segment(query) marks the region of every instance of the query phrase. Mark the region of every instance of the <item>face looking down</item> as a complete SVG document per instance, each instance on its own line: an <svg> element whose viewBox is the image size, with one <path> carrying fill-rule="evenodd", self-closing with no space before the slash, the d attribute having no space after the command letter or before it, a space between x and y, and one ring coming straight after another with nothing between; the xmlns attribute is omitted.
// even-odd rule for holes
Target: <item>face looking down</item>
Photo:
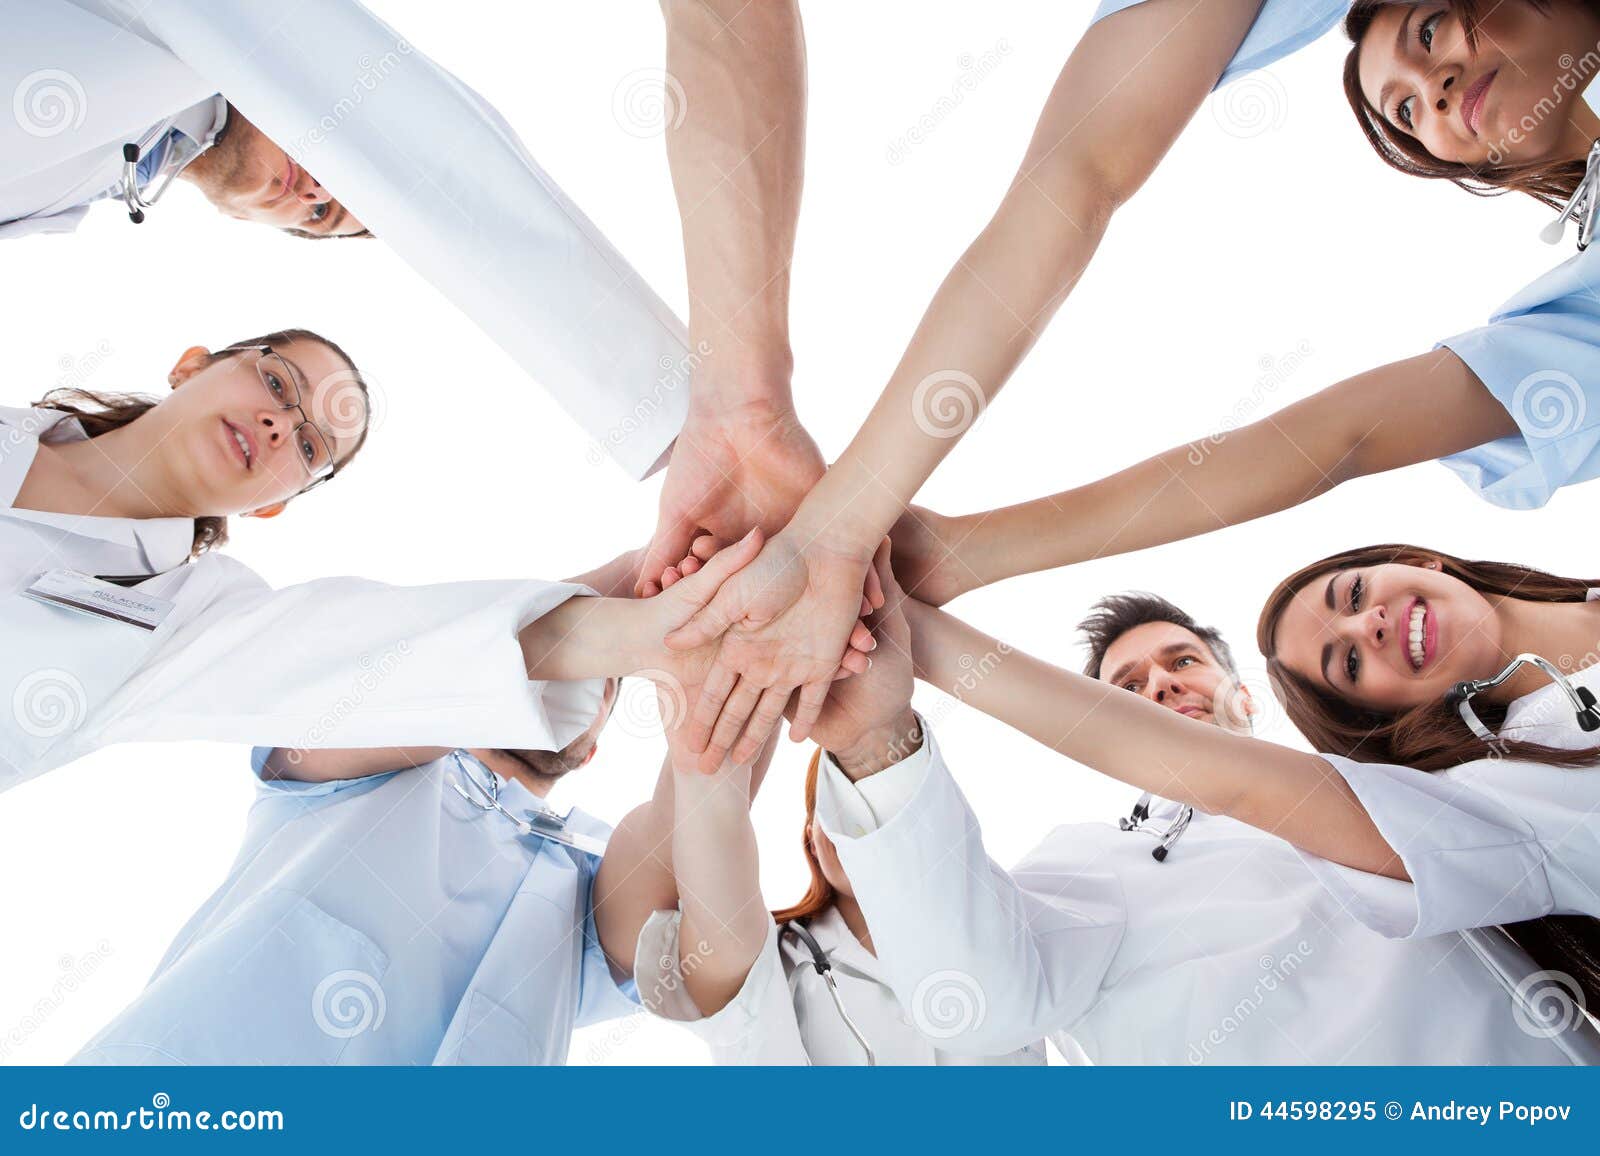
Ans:
<svg viewBox="0 0 1600 1156"><path fill-rule="evenodd" d="M1483 595L1432 561L1418 564L1400 562L1332 570L1309 581L1285 606L1276 630L1277 655L1290 671L1332 697L1385 714L1440 700L1457 681L1493 676L1502 666L1502 625L1494 605Z"/></svg>
<svg viewBox="0 0 1600 1156"><path fill-rule="evenodd" d="M1392 4L1380 9L1359 45L1358 70L1361 94L1393 130L1413 138L1437 160L1479 168L1579 159L1587 154L1591 136L1573 117L1585 118L1582 90L1600 67L1600 19L1583 4L1559 0L1543 12L1525 0L1498 0L1482 5L1472 44L1464 23L1452 6L1444 3Z"/></svg>
<svg viewBox="0 0 1600 1156"><path fill-rule="evenodd" d="M182 176L195 184L216 209L237 219L266 224L303 237L369 236L361 222L282 149L230 105L226 132L214 147L197 157L183 171Z"/></svg>
<svg viewBox="0 0 1600 1156"><path fill-rule="evenodd" d="M1107 647L1101 662L1100 679L1188 717L1238 733L1250 733L1250 720L1257 710L1249 692L1215 657L1208 645L1193 632L1174 623L1154 621L1126 630Z"/></svg>

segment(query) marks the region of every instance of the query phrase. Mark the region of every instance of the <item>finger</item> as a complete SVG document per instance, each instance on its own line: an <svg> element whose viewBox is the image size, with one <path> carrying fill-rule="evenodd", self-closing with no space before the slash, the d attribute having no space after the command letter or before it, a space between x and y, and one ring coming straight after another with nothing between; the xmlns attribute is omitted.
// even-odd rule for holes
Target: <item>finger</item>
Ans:
<svg viewBox="0 0 1600 1156"><path fill-rule="evenodd" d="M905 596L892 569L892 551L882 547L874 559L873 571L879 581L886 603L891 600L897 602L902 601Z"/></svg>
<svg viewBox="0 0 1600 1156"><path fill-rule="evenodd" d="M661 584L664 589L668 589L675 585L682 577L677 568L668 566L662 574L661 579Z"/></svg>
<svg viewBox="0 0 1600 1156"><path fill-rule="evenodd" d="M870 615L875 610L867 598L863 596L858 612L858 616L864 618Z"/></svg>
<svg viewBox="0 0 1600 1156"><path fill-rule="evenodd" d="M686 582L685 591L691 591L700 608L681 626L666 635L666 645L675 649L691 649L708 644L721 636L744 613L736 591L724 588L727 580L756 557L765 543L760 529L754 529L736 545L717 553L697 574Z"/></svg>
<svg viewBox="0 0 1600 1156"><path fill-rule="evenodd" d="M830 687L830 681L806 683L800 690L799 701L790 731L790 738L795 741L802 741L807 738L821 711Z"/></svg>
<svg viewBox="0 0 1600 1156"><path fill-rule="evenodd" d="M763 688L748 679L741 678L725 705L717 722L702 766L711 763L720 768L722 758L735 744L763 695Z"/></svg>
<svg viewBox="0 0 1600 1156"><path fill-rule="evenodd" d="M652 597L660 593L662 588L655 580L645 580L637 592L637 597L644 598Z"/></svg>
<svg viewBox="0 0 1600 1156"><path fill-rule="evenodd" d="M701 569L702 563L700 559L691 554L683 559L676 567L683 576L689 576Z"/></svg>
<svg viewBox="0 0 1600 1156"><path fill-rule="evenodd" d="M872 658L868 655L853 649L846 651L840 663L840 669L851 674L865 674L870 668L872 664Z"/></svg>
<svg viewBox="0 0 1600 1156"><path fill-rule="evenodd" d="M693 540L690 549L691 554L702 561L708 560L717 553L724 549L730 544L729 540L710 534L703 534Z"/></svg>
<svg viewBox="0 0 1600 1156"><path fill-rule="evenodd" d="M675 519L658 526L657 531L640 564L640 578L636 583L636 595L641 596L646 581L655 579L667 568L689 552L695 528L693 522L685 519Z"/></svg>
<svg viewBox="0 0 1600 1156"><path fill-rule="evenodd" d="M865 653L875 650L878 644L871 631L864 622L857 621L849 638L849 650Z"/></svg>
<svg viewBox="0 0 1600 1156"><path fill-rule="evenodd" d="M872 610L882 609L885 599L884 590L876 565L868 570L866 577L864 595ZM879 554L887 554L888 547L886 538L885 544L879 547Z"/></svg>
<svg viewBox="0 0 1600 1156"><path fill-rule="evenodd" d="M735 765L744 766L753 762L766 741L781 720L791 694L787 688L772 687L764 691L741 737L731 753L731 760Z"/></svg>
<svg viewBox="0 0 1600 1156"><path fill-rule="evenodd" d="M719 658L713 665L701 689L688 723L687 746L696 753L705 751L710 741L713 728L729 695L734 689L738 676L722 664Z"/></svg>

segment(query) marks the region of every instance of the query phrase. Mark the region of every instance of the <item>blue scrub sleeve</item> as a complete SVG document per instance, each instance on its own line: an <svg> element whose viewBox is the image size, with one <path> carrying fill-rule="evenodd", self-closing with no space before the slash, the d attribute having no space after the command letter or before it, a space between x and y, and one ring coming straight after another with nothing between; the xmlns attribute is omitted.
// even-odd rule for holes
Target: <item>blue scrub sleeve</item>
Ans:
<svg viewBox="0 0 1600 1156"><path fill-rule="evenodd" d="M620 983L616 981L600 944L594 918L593 889L600 859L584 854L585 896L584 938L575 1027L583 1027L640 1012L641 1004L635 979L631 977Z"/></svg>
<svg viewBox="0 0 1600 1156"><path fill-rule="evenodd" d="M1218 88L1239 78L1243 74L1263 68L1303 48L1339 23L1349 9L1348 0L1265 0L1255 21L1218 83ZM1144 1L1140 0L1102 0L1095 13L1091 24Z"/></svg>
<svg viewBox="0 0 1600 1156"><path fill-rule="evenodd" d="M1538 312L1511 316L1439 343L1465 363L1512 417L1521 432L1440 460L1484 499L1503 508L1522 510L1541 508L1561 486L1588 481L1600 474L1600 315L1556 307Z"/></svg>

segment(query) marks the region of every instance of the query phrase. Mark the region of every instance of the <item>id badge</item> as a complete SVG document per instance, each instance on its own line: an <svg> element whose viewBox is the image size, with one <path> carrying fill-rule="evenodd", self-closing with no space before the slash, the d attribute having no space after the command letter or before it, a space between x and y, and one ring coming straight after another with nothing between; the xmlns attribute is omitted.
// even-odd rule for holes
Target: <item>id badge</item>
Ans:
<svg viewBox="0 0 1600 1156"><path fill-rule="evenodd" d="M569 829L566 818L551 811L526 810L524 814L524 834L530 837L544 839L596 857L603 857L607 844L606 840Z"/></svg>
<svg viewBox="0 0 1600 1156"><path fill-rule="evenodd" d="M125 624L146 631L155 631L175 607L172 601L111 583L74 570L59 568L47 571L21 592L28 597L81 613Z"/></svg>

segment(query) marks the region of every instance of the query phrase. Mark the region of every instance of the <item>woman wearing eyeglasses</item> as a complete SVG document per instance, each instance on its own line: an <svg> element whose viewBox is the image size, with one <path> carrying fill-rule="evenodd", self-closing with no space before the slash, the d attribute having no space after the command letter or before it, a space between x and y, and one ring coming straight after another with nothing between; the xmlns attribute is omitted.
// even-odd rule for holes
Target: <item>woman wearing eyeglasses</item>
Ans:
<svg viewBox="0 0 1600 1156"><path fill-rule="evenodd" d="M100 747L126 741L215 740L294 748L468 744L511 749L560 749L582 732L598 708L603 681L558 669L563 649L539 638L536 623L576 595L622 588L633 581L631 554L573 582L515 581L469 582L402 588L356 578L331 578L278 590L220 551L230 515L269 517L339 474L360 450L368 431L368 393L352 361L335 344L304 330L285 330L212 353L198 347L184 351L169 375L172 392L162 399L58 390L30 408L0 410L0 791ZM628 627L641 640L674 624L649 621Z"/></svg>

